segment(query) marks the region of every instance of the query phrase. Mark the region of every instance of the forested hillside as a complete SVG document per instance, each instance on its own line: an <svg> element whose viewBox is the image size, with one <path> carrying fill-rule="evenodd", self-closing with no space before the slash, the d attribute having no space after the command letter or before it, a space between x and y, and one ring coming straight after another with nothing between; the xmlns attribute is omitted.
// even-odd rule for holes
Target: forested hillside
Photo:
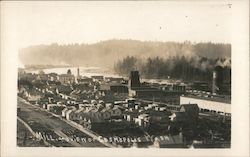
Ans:
<svg viewBox="0 0 250 157"><path fill-rule="evenodd" d="M37 45L24 48L20 49L19 54L20 61L25 65L62 65L85 66L113 67L115 62L124 58L128 56L133 56L145 60L150 57L157 57L164 59L177 56L182 57L182 56L187 57L198 56L210 58L231 58L231 44L198 43L184 42L181 43L173 42L157 42L130 40L107 40L109 41L104 41L93 44L74 44L60 45L56 44L46 45Z"/></svg>

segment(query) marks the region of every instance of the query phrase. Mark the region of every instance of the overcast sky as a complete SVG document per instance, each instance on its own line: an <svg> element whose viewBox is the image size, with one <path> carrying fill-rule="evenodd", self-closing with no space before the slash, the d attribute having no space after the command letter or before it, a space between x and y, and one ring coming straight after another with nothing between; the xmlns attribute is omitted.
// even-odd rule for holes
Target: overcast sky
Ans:
<svg viewBox="0 0 250 157"><path fill-rule="evenodd" d="M183 41L188 40L194 42L207 42L207 41L223 43L231 43L231 9L226 0L219 3L215 1L207 1L199 2L193 1L183 2L163 1L149 2L145 1L141 2L132 1L128 2L90 2L88 1L84 2L74 1L76 2L62 1L54 2L50 1L44 2L35 2L27 1L25 2L9 2L4 4L3 13L7 15L8 20L5 21L6 26L11 27L15 32L19 47L25 47L29 45L42 44L48 44L56 42L60 44L73 43L94 43L102 40L115 39L129 39L157 41Z"/></svg>

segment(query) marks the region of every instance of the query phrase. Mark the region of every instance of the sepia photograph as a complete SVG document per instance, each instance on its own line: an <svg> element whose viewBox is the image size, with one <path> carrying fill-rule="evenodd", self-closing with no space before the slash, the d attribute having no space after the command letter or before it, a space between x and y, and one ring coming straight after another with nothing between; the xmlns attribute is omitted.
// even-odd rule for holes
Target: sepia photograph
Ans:
<svg viewBox="0 0 250 157"><path fill-rule="evenodd" d="M246 31L249 21L241 26L235 20L242 8L247 13L249 7L242 7L247 1L242 0L238 3L230 1L212 1L206 0L201 2L195 1L97 1L93 2L87 1L39 1L1 2L1 12L3 31L1 38L1 44L5 53L1 54L6 60L1 68L6 73L7 63L11 68L7 72L12 74L1 80L12 81L7 91L10 95L6 94L1 111L7 113L6 106L11 106L12 121L9 125L5 119L0 123L12 128L11 137L14 152L18 155L18 151L45 150L49 148L60 148L61 153L68 148L74 147L83 152L89 147L94 153L97 148L107 149L111 152L117 150L126 151L128 157L134 151L147 150L152 155L159 150L164 151L161 156L174 149L175 156L185 156L184 151L215 151L210 155L216 155L215 150L222 151L227 157L231 154L226 152L234 149L235 143L241 139L249 137L249 124L244 125L241 119L245 117L244 124L249 122L249 93L248 73L244 73L248 68L249 46L244 43L248 40L248 36L239 41L234 27ZM242 149L242 154L249 154L249 140L245 139ZM8 83L2 82L3 88L7 89ZM244 74L240 74L240 66ZM243 81L248 87L244 88ZM243 80L247 75L248 80ZM3 133L1 137L5 139Z"/></svg>

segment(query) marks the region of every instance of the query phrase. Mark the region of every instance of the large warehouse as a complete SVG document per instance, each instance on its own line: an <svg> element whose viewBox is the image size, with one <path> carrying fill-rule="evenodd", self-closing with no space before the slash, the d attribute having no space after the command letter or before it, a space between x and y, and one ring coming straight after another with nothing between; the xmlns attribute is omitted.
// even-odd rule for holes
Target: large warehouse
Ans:
<svg viewBox="0 0 250 157"><path fill-rule="evenodd" d="M230 100L226 99L209 98L207 97L189 96L181 96L180 99L180 104L197 104L201 111L207 110L211 112L223 113L227 114L231 114L231 104Z"/></svg>

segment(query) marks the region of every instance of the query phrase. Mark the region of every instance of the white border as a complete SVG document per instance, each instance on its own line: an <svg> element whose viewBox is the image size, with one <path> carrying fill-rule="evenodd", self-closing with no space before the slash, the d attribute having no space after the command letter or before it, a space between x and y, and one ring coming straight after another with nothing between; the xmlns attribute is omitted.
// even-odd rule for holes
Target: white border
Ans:
<svg viewBox="0 0 250 157"><path fill-rule="evenodd" d="M4 4L9 2L1 2L1 81L1 156L21 156L25 157L32 156L93 156L200 156L249 156L249 13L248 15L249 7L249 2L245 0L239 1L229 1L232 5L232 14L233 18L232 29L233 30L232 35L232 144L231 149L147 149L119 148L115 149L105 148L20 148L16 147L16 105L17 99L16 95L17 83L17 65L18 63L17 54L13 48L12 50L14 44L18 43L14 34L16 26L11 25L8 20L8 16L12 13L10 12L6 15Z"/></svg>

